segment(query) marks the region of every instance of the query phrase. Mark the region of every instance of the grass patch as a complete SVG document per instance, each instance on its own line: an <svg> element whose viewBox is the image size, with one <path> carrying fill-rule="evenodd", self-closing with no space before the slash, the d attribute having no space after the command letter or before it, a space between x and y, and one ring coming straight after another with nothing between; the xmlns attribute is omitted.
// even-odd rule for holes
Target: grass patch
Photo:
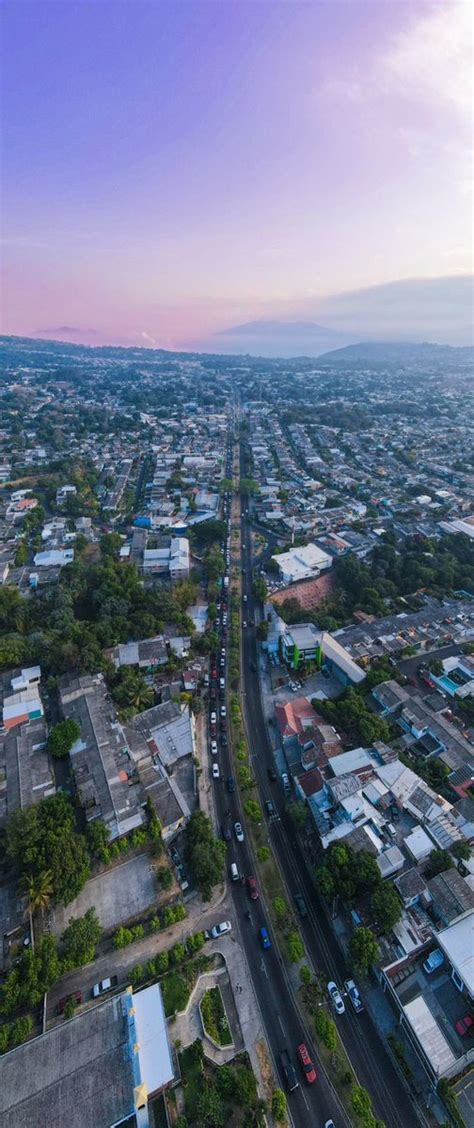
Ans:
<svg viewBox="0 0 474 1128"><path fill-rule="evenodd" d="M172 972L161 979L160 985L162 990L164 1006L166 1017L169 1017L176 1013L185 1009L193 984L188 981L183 974L176 972Z"/></svg>
<svg viewBox="0 0 474 1128"><path fill-rule="evenodd" d="M201 1001L200 1008L205 1032L220 1046L227 1046L232 1044L232 1036L225 1009L221 993L219 987L216 986L206 991Z"/></svg>

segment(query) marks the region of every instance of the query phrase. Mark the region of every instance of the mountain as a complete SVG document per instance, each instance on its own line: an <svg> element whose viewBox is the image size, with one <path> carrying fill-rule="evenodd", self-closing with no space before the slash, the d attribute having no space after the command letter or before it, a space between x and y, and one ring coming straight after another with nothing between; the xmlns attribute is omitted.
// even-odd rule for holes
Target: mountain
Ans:
<svg viewBox="0 0 474 1128"><path fill-rule="evenodd" d="M381 364L385 363L398 364L426 363L430 365L452 361L472 363L474 359L474 348L470 346L463 346L459 347L429 343L391 342L381 342L371 341L351 345L329 351L318 358L321 363L330 365L359 364L363 362Z"/></svg>
<svg viewBox="0 0 474 1128"><path fill-rule="evenodd" d="M222 339L225 339L224 352L247 353L260 356L286 358L303 356L314 357L332 349L338 349L357 341L357 334L331 329L310 321L293 321L257 320L225 329L215 334L213 346L221 352L223 347Z"/></svg>

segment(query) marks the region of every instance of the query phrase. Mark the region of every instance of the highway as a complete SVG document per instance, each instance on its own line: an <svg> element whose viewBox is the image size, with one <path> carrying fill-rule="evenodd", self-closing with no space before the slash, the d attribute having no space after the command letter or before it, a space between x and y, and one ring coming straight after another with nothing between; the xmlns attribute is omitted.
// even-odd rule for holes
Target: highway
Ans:
<svg viewBox="0 0 474 1128"><path fill-rule="evenodd" d="M255 609L252 596L251 542L249 519L242 508L241 533L243 569L242 584L247 597L245 618L250 626L242 630L243 701L253 770L258 784L261 802L271 797L281 818L269 826L270 837L286 883L290 902L295 892L303 894L308 907L308 917L299 923L315 970L329 980L334 979L341 989L352 969L346 967L325 912L309 882L306 864L295 838L295 831L285 811L284 794L279 781L270 783L266 769L274 764L273 752L268 737L261 701L259 681L254 672L259 662L254 625ZM375 1114L390 1128L410 1128L420 1123L417 1112L397 1073L383 1042L367 1010L357 1016L348 1005L343 1016L334 1016L342 1039L359 1083L370 1092ZM336 1127L341 1121L333 1113Z"/></svg>
<svg viewBox="0 0 474 1128"><path fill-rule="evenodd" d="M243 883L229 881L235 910L233 925L240 934L261 1012L267 1039L273 1056L280 1085L285 1090L284 1080L278 1070L278 1056L282 1049L287 1048L298 1075L299 1087L291 1093L286 1093L289 1111L295 1128L323 1128L326 1121L332 1117L336 1128L346 1128L350 1123L330 1083L318 1069L317 1081L312 1085L306 1084L296 1059L296 1047L304 1040L312 1057L316 1061L315 1047L308 1030L304 1027L294 1004L285 969L274 945L268 950L262 950L258 934L259 927L266 926L271 936L271 928L261 900L250 901ZM225 822L232 827L236 820L243 821L239 795L237 791L229 795L225 780L234 773L228 746L221 745L219 751L220 780L216 781L215 792L218 817L221 824ZM234 832L228 848L227 867L235 861L242 876L254 875L254 867L247 840L238 844Z"/></svg>

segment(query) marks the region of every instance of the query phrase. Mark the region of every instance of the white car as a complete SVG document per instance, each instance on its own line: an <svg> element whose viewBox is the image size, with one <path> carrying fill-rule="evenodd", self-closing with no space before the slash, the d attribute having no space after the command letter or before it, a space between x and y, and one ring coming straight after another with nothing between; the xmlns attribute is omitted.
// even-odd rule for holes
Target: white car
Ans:
<svg viewBox="0 0 474 1128"><path fill-rule="evenodd" d="M215 725L217 721L216 711L212 711L210 714L210 721L211 725Z"/></svg>
<svg viewBox="0 0 474 1128"><path fill-rule="evenodd" d="M344 987L346 991L353 1008L356 1013L359 1013L364 1010L364 1005L357 987L353 979L348 979L344 981Z"/></svg>
<svg viewBox="0 0 474 1128"><path fill-rule="evenodd" d="M244 594L243 597L243 601L246 602L247 602L247 594Z"/></svg>
<svg viewBox="0 0 474 1128"><path fill-rule="evenodd" d="M331 980L327 985L328 992L337 1014L342 1015L345 1011L345 1006L340 992L335 982Z"/></svg>
<svg viewBox="0 0 474 1128"><path fill-rule="evenodd" d="M220 707L220 714L221 718L225 718L226 716L226 706L224 705Z"/></svg>
<svg viewBox="0 0 474 1128"><path fill-rule="evenodd" d="M218 938L223 935L230 932L232 930L231 921L224 921L220 923L215 925L210 931L210 936L213 938Z"/></svg>
<svg viewBox="0 0 474 1128"><path fill-rule="evenodd" d="M220 776L219 765L215 761L212 766L212 775L214 779L218 779Z"/></svg>
<svg viewBox="0 0 474 1128"><path fill-rule="evenodd" d="M242 624L243 628L246 628L247 626L247 622L244 620Z"/></svg>
<svg viewBox="0 0 474 1128"><path fill-rule="evenodd" d="M240 843L244 842L244 834L241 823L237 821L234 825L234 830L237 841Z"/></svg>
<svg viewBox="0 0 474 1128"><path fill-rule="evenodd" d="M210 744L211 749L211 753L214 757L218 755L218 748L217 743L215 740L211 740L211 746Z"/></svg>

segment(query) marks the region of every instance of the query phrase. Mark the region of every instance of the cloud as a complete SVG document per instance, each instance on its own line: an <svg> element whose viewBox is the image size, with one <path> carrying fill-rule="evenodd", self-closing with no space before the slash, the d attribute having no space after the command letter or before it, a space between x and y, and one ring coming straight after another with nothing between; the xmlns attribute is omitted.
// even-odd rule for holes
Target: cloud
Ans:
<svg viewBox="0 0 474 1128"><path fill-rule="evenodd" d="M76 327L65 325L50 328L43 328L35 330L34 336L50 336L53 334L66 334L72 336L96 336L97 332L96 329Z"/></svg>
<svg viewBox="0 0 474 1128"><path fill-rule="evenodd" d="M383 60L383 70L387 84L392 85L407 96L414 95L430 104L442 103L453 108L468 124L471 120L472 104L472 21L473 8L471 0L454 0L443 4L437 3L424 13L415 17L410 24L396 36Z"/></svg>

